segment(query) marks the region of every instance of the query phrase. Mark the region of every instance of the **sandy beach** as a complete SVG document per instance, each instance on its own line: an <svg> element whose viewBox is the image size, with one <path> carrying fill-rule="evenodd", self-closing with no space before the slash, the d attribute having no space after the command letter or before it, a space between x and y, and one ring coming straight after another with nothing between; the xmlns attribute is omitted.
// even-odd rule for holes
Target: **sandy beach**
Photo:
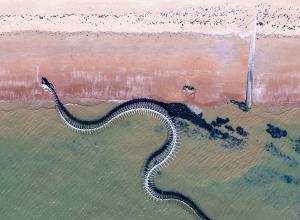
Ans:
<svg viewBox="0 0 300 220"><path fill-rule="evenodd" d="M74 1L15 1L8 2L1 0L0 17L0 100L39 100L45 97L39 85L39 78L43 75L55 84L59 93L73 102L87 98L101 100L120 100L141 97L148 97L170 102L183 102L200 105L212 105L224 103L231 99L243 100L245 96L246 79L250 41L249 36L253 31L252 21L255 16L257 20L256 26L257 32L253 99L255 103L271 105L298 105L300 101L299 95L300 69L298 58L300 54L300 39L299 10L300 4L294 1L256 1L242 3L236 0L222 1L147 1L126 0L121 2L115 1L90 1L86 3L80 0ZM193 91L185 91L183 86L193 86Z"/></svg>
<svg viewBox="0 0 300 220"><path fill-rule="evenodd" d="M73 1L66 0L62 1L55 0L50 2L44 0L37 2L29 0L25 1L8 1L1 0L0 17L1 32L21 31L30 30L49 31L76 32L80 31L141 33L145 32L149 33L158 32L194 32L199 33L222 34L232 33L243 36L248 34L251 30L250 26L252 18L257 17L257 32L264 34L299 35L300 31L299 18L300 3L292 0L286 1L257 0L249 2L244 2L236 0L218 1L216 0L207 2L202 0L191 1L169 0L159 0L149 1L141 0L109 1L105 0L97 1L94 0L87 2L79 0Z"/></svg>
<svg viewBox="0 0 300 220"><path fill-rule="evenodd" d="M81 33L20 32L0 35L0 48L2 52L0 56L0 100L36 100L50 98L47 94L44 94L39 84L41 76L45 76L53 82L59 94L73 102L85 98L104 100L115 99L119 100L143 97L148 97L170 102L183 102L200 105L210 105L221 104L231 99L243 100L245 95L249 43L249 39L236 36L212 36L197 34L172 34L168 33L152 34L93 33L89 32ZM300 79L299 71L300 67L297 58L300 54L300 42L298 38L283 38L258 36L254 79L254 103L278 105L288 104L295 105L300 102L299 93L300 89L299 85ZM191 92L183 90L184 85L191 85L196 89Z"/></svg>

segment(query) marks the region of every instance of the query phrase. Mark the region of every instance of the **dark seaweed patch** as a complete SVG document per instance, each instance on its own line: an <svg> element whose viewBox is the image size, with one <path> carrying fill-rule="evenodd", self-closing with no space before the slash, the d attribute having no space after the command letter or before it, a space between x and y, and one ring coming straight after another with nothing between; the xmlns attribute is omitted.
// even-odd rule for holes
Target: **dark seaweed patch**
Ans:
<svg viewBox="0 0 300 220"><path fill-rule="evenodd" d="M202 138L202 136L200 132L199 130L193 129L191 131L190 129L190 133L189 131L187 135L190 139L191 138L199 137L201 135Z"/></svg>
<svg viewBox="0 0 300 220"><path fill-rule="evenodd" d="M300 154L300 138L298 138L298 139L293 142L295 142L295 146L293 146L293 148L295 152Z"/></svg>
<svg viewBox="0 0 300 220"><path fill-rule="evenodd" d="M259 186L272 183L276 181L281 181L284 183L289 184L300 185L300 180L293 176L292 175L283 173L274 168L262 166L258 166L260 167L254 167L243 176L244 182L252 186Z"/></svg>
<svg viewBox="0 0 300 220"><path fill-rule="evenodd" d="M279 179L280 174L276 169L268 167L254 167L248 171L243 177L245 182L250 185L255 186L259 185L263 185L274 182L275 181Z"/></svg>
<svg viewBox="0 0 300 220"><path fill-rule="evenodd" d="M281 180L285 182L286 183L292 183L294 180L293 176L289 175L283 175L282 177L281 175Z"/></svg>
<svg viewBox="0 0 300 220"><path fill-rule="evenodd" d="M236 132L240 135L244 137L248 136L248 134L242 127L238 126L236 129Z"/></svg>
<svg viewBox="0 0 300 220"><path fill-rule="evenodd" d="M191 129L189 126L188 122L181 120L176 120L176 124L180 131L184 133L190 138L203 138L206 136L198 129Z"/></svg>
<svg viewBox="0 0 300 220"><path fill-rule="evenodd" d="M177 122L176 120L176 124L179 129L184 132L187 133L189 129L189 125L188 122L182 120L178 120Z"/></svg>
<svg viewBox="0 0 300 220"><path fill-rule="evenodd" d="M184 119L189 121L195 125L205 130L209 133L209 139L216 140L216 139L220 139L226 142L223 147L231 147L229 148L237 147L241 147L245 142L244 140L231 135L227 132L224 132L217 127L214 127L214 125L228 123L230 119L222 119L220 118L215 120L214 123L209 123L203 118L203 114L202 113L198 115L191 111L185 104L179 103L171 103L169 104L160 102L160 105L167 109L169 113L172 117L176 117Z"/></svg>
<svg viewBox="0 0 300 220"><path fill-rule="evenodd" d="M221 126L226 124L230 121L229 118L225 118L225 119L218 117L217 116L216 120L211 122L211 125L214 127L221 127Z"/></svg>
<svg viewBox="0 0 300 220"><path fill-rule="evenodd" d="M283 153L272 143L270 143L265 145L266 150L272 154L274 156L280 159L282 159L288 162L288 163L290 167L294 167L299 165L298 161L294 158L290 157L290 156Z"/></svg>
<svg viewBox="0 0 300 220"><path fill-rule="evenodd" d="M291 184L300 185L300 179L295 178L294 176L285 174L286 175L282 175L280 178L284 183Z"/></svg>
<svg viewBox="0 0 300 220"><path fill-rule="evenodd" d="M234 132L234 131L233 127L229 125L225 125L224 127L229 131Z"/></svg>
<svg viewBox="0 0 300 220"><path fill-rule="evenodd" d="M267 124L268 128L267 127L266 132L270 134L272 137L273 138L279 138L286 137L287 135L287 131L278 127L275 126L269 123Z"/></svg>

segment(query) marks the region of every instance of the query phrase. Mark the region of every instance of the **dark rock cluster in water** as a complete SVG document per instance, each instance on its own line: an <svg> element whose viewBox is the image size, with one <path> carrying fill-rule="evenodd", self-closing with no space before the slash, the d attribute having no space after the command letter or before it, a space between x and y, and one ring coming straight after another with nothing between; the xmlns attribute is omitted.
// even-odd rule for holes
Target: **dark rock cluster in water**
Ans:
<svg viewBox="0 0 300 220"><path fill-rule="evenodd" d="M228 131L233 132L235 131L232 126L228 125L223 126L228 130Z"/></svg>
<svg viewBox="0 0 300 220"><path fill-rule="evenodd" d="M218 117L217 116L216 120L211 122L211 125L215 127L219 127L226 124L230 121L229 118L225 118L225 119Z"/></svg>
<svg viewBox="0 0 300 220"><path fill-rule="evenodd" d="M287 135L287 131L278 127L275 126L269 123L267 125L268 129L267 127L266 132L270 134L272 137L273 138L279 138L286 137Z"/></svg>
<svg viewBox="0 0 300 220"><path fill-rule="evenodd" d="M244 137L248 136L248 134L242 127L238 126L236 129L236 132L240 135Z"/></svg>
<svg viewBox="0 0 300 220"><path fill-rule="evenodd" d="M163 103L165 108L167 109L171 116L187 120L199 127L205 130L209 133L209 139L220 139L227 142L226 147L238 147L242 146L245 142L244 138L249 134L242 128L239 126L236 132L238 134L241 138L236 137L232 135L225 131L222 131L220 128L224 125L225 128L232 133L236 131L231 126L226 124L230 121L228 118L224 118L217 117L213 122L209 123L204 119L202 113L198 115L191 111L185 104L177 103L171 103L169 104ZM188 125L183 125L186 127L182 129L186 130ZM197 130L192 133L197 134Z"/></svg>

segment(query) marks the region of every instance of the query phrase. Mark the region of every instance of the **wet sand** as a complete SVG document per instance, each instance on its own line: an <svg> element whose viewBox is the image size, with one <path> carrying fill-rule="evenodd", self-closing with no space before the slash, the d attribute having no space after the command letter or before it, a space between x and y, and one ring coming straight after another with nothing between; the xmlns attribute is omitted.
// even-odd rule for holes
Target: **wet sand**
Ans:
<svg viewBox="0 0 300 220"><path fill-rule="evenodd" d="M86 33L68 34L34 33L19 33L0 37L0 48L2 52L0 56L1 67L0 72L1 84L0 88L1 92L0 99L5 100L28 98L26 99L50 97L41 90L39 83L42 75L47 77L54 85L60 95L66 97L106 99L128 99L142 97L149 97L167 101L188 102L200 104L215 104L231 98L242 98L246 77L248 44L247 40L236 37L203 36L195 34L124 34L110 33L104 34ZM192 93L183 91L183 85L193 85L196 90Z"/></svg>
<svg viewBox="0 0 300 220"><path fill-rule="evenodd" d="M70 102L78 102L82 100L118 100L145 97L171 102L184 102L204 106L224 103L231 99L243 100L245 95L249 42L248 38L241 38L237 36L229 36L205 35L193 33L158 33L154 34L98 33L84 32L74 33L28 32L5 33L0 36L0 100L43 100L50 97L41 90L39 83L41 76L46 76L55 86L59 94ZM296 37L285 38L273 36L266 36L258 35L255 63L254 103L278 105L298 105L300 101L299 93L300 67L297 59L300 55L300 40ZM186 85L194 86L195 91L187 91L182 88Z"/></svg>
<svg viewBox="0 0 300 220"><path fill-rule="evenodd" d="M299 105L300 101L300 65L299 61L300 53L300 38L284 38L272 36L267 37L260 37L257 41L257 47L255 59L255 73L254 92L254 100L259 103L265 103L275 105Z"/></svg>

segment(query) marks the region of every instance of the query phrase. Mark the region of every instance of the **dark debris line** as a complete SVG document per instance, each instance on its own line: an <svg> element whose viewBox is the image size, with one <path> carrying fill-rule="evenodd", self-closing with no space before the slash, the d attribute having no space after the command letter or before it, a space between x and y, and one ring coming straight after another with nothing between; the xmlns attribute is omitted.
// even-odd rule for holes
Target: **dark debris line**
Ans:
<svg viewBox="0 0 300 220"><path fill-rule="evenodd" d="M266 151L270 152L272 155L287 162L290 167L295 167L299 166L299 162L294 158L282 152L278 149L279 148L274 145L276 144L270 143L268 144L266 144L265 147Z"/></svg>
<svg viewBox="0 0 300 220"><path fill-rule="evenodd" d="M266 132L272 136L272 138L276 139L287 138L292 144L292 148L296 153L300 154L300 136L296 139L291 139L293 138L288 137L288 133L286 130L268 123L267 126ZM300 165L300 161L293 157L284 153L273 143L269 143L265 145L265 147L266 151L270 153L273 156L286 162L289 167L292 168L298 168ZM300 185L300 179L292 175L284 173L276 173L275 177L285 183L288 184Z"/></svg>

